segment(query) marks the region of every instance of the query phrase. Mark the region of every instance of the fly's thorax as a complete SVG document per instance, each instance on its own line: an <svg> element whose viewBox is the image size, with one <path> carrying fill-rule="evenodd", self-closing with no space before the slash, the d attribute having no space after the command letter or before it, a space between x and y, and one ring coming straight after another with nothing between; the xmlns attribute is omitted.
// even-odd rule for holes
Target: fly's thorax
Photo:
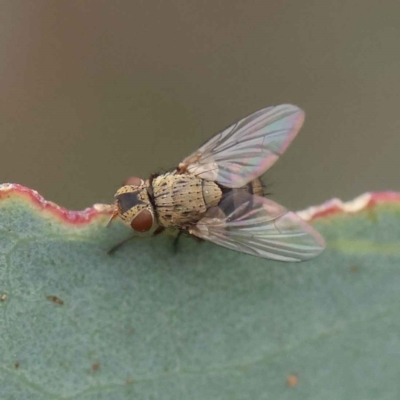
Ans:
<svg viewBox="0 0 400 400"><path fill-rule="evenodd" d="M129 226L136 231L143 232L150 230L153 226L155 222L154 214L154 210L149 197L148 188L144 181L138 178L137 181L133 181L134 184L122 186L115 195L117 207L118 207L119 216L125 225Z"/></svg>
<svg viewBox="0 0 400 400"><path fill-rule="evenodd" d="M220 188L216 183L211 181L201 180L202 182L202 192L205 204L207 208L209 208L217 205L220 201L222 196L222 192Z"/></svg>
<svg viewBox="0 0 400 400"><path fill-rule="evenodd" d="M155 207L159 223L166 227L172 226L183 227L196 222L202 217L208 208L218 204L221 198L222 194L221 190L216 183L203 180L195 176L188 174L175 175L173 174L165 174L157 177L152 181Z"/></svg>

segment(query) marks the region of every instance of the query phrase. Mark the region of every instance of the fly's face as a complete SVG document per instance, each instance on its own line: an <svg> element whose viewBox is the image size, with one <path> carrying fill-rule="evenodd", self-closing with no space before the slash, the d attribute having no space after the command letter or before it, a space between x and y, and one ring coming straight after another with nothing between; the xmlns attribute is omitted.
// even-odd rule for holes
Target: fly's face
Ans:
<svg viewBox="0 0 400 400"><path fill-rule="evenodd" d="M116 193L114 197L116 198L116 214L120 217L124 224L139 232L145 232L150 230L153 226L155 222L154 211L148 195L147 187L144 181L139 178L131 178L130 183L132 184L121 187Z"/></svg>

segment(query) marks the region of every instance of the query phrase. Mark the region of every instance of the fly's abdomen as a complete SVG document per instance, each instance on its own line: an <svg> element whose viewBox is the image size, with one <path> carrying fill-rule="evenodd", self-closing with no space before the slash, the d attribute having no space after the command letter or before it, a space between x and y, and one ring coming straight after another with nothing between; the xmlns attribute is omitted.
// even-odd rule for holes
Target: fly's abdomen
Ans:
<svg viewBox="0 0 400 400"><path fill-rule="evenodd" d="M172 226L179 227L183 227L196 222L202 217L208 208L217 205L221 199L222 193L218 185L213 182L205 181L192 175L177 175L167 174L160 176L153 180L153 188L155 207L158 218L160 224L166 227Z"/></svg>
<svg viewBox="0 0 400 400"><path fill-rule="evenodd" d="M246 185L248 188L249 193L254 194L259 196L264 197L264 189L260 180L260 179L257 178L250 182Z"/></svg>

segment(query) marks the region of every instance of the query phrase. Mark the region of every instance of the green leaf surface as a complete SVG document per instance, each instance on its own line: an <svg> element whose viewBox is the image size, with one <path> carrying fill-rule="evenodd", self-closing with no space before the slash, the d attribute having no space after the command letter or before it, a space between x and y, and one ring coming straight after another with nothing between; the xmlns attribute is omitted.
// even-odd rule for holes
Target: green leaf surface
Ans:
<svg viewBox="0 0 400 400"><path fill-rule="evenodd" d="M390 202L382 198L355 213L333 212L312 222L327 240L327 250L318 258L309 262L288 264L264 260L230 251L209 243L198 243L188 237L181 240L178 253L174 255L171 236L133 240L112 256L105 254L113 245L131 233L118 222L105 230L107 216L92 210L70 214L44 202L24 188L15 186L13 190L0 189L0 399L69 399L84 400L123 399L220 400L257 399L338 400L398 399L400 390L400 199Z"/></svg>

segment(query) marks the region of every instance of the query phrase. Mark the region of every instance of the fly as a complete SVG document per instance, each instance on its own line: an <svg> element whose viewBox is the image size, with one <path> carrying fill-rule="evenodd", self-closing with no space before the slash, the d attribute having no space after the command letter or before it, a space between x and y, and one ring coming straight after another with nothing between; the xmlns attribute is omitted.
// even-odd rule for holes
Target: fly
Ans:
<svg viewBox="0 0 400 400"><path fill-rule="evenodd" d="M123 223L138 232L153 231L153 236L168 228L175 228L201 239L207 240L227 248L255 256L282 261L302 261L310 259L321 253L325 247L324 239L319 233L296 214L264 196L264 192L259 177L269 169L285 151L297 134L304 120L304 111L293 105L277 105L260 110L235 123L213 137L196 151L181 162L176 169L165 174L153 175L146 181L139 178L130 178L129 183L118 190L115 195L114 212L110 220L120 216Z"/></svg>

